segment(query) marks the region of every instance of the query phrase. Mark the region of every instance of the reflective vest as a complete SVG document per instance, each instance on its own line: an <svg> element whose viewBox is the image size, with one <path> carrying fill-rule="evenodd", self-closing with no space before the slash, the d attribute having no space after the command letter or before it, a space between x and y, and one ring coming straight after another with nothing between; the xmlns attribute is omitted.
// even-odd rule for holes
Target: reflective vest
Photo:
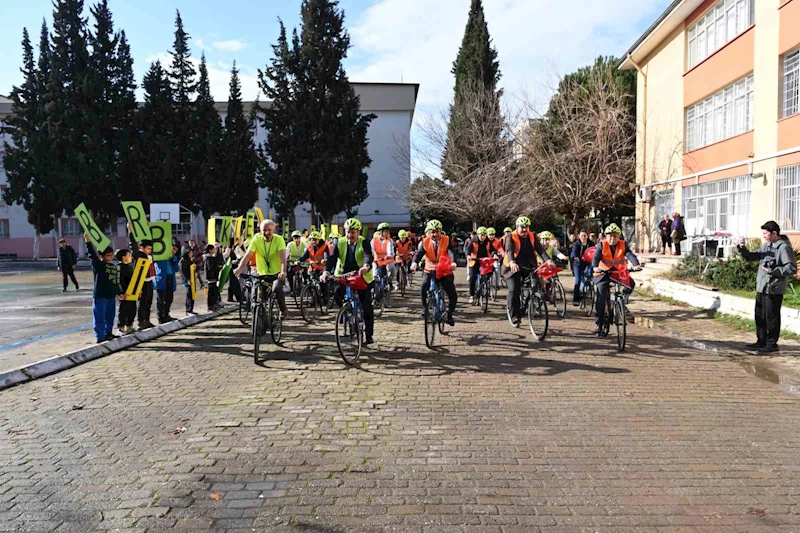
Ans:
<svg viewBox="0 0 800 533"><path fill-rule="evenodd" d="M626 248L625 240L620 239L613 254L612 253L610 245L605 241L602 242L602 254L600 262L600 266L608 270L617 270L619 271L627 269ZM594 277L602 276L602 273L594 273Z"/></svg>
<svg viewBox="0 0 800 533"><path fill-rule="evenodd" d="M300 244L296 245L293 239L288 245L289 255L289 261L294 262L298 261L304 252L304 245L301 238Z"/></svg>
<svg viewBox="0 0 800 533"><path fill-rule="evenodd" d="M521 246L521 240L518 232L514 231L511 235L512 240L513 244L512 250L514 254L515 261ZM534 263L535 261L535 246L536 238L533 232L529 230L528 237L530 241L531 245L534 250ZM506 266L510 266L510 254L506 254L504 258L503 264Z"/></svg>
<svg viewBox="0 0 800 533"><path fill-rule="evenodd" d="M389 246L392 241L389 239L381 240L378 236L372 240L372 249L375 259L376 264L379 266L386 266L393 262L393 257L389 257Z"/></svg>
<svg viewBox="0 0 800 533"><path fill-rule="evenodd" d="M404 261L408 260L412 258L413 243L412 243L411 239L408 239L404 242L399 239L396 243L396 256Z"/></svg>
<svg viewBox="0 0 800 533"><path fill-rule="evenodd" d="M438 242L438 258L435 252L434 243L433 239L430 237L426 237L423 242L423 248L425 252L425 272L435 272L437 266L440 258L448 255L449 239L447 236L442 236Z"/></svg>
<svg viewBox="0 0 800 533"><path fill-rule="evenodd" d="M323 242L315 251L313 245L309 245L307 249L311 269L315 271L320 271L324 270L325 264L325 255L328 250L327 244Z"/></svg>
<svg viewBox="0 0 800 533"><path fill-rule="evenodd" d="M467 260L469 267L472 267L477 263L478 255L480 249L481 241L477 240L471 243L470 254ZM491 241L487 238L485 246L486 247L487 257L488 257L493 247Z"/></svg>
<svg viewBox="0 0 800 533"><path fill-rule="evenodd" d="M343 237L338 239L337 244L338 255L337 264L334 275L337 276L344 274L344 267L347 256L348 248L348 243L346 238ZM364 250L363 246L364 238L359 236L355 249L355 257L357 266L360 268L364 266ZM369 269L363 276L364 280L369 284L373 281L374 277L372 269Z"/></svg>

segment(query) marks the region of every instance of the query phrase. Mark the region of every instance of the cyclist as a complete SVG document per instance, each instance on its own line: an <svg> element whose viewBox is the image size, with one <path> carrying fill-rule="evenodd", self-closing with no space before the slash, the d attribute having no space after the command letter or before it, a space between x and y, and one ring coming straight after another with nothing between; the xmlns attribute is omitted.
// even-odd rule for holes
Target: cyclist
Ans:
<svg viewBox="0 0 800 533"><path fill-rule="evenodd" d="M469 281L470 305L474 305L477 301L475 292L478 278L480 272L479 259L491 257L493 252L493 246L488 237L487 229L482 226L477 229L478 239L472 242L468 250Z"/></svg>
<svg viewBox="0 0 800 533"><path fill-rule="evenodd" d="M399 282L400 276L400 268L405 269L408 274L414 249L413 246L413 242L409 237L407 230L400 230L398 233L398 239L395 243L396 256L400 261L400 265L397 271L397 279Z"/></svg>
<svg viewBox="0 0 800 533"><path fill-rule="evenodd" d="M559 249L559 243L556 237L549 231L544 231L539 234L539 238L551 258L560 260L561 261L568 261L568 257L561 253Z"/></svg>
<svg viewBox="0 0 800 533"><path fill-rule="evenodd" d="M322 235L316 231L310 233L310 242L304 254L299 259L299 263L309 262L309 272L317 272L321 273L325 268L327 258L329 254L329 248L327 243L322 239ZM319 287L320 293L327 300L327 284L320 283Z"/></svg>
<svg viewBox="0 0 800 533"><path fill-rule="evenodd" d="M333 249L336 245L336 241L340 238L340 236L337 232L333 232L329 235L328 240L328 253L331 254L333 253Z"/></svg>
<svg viewBox="0 0 800 533"><path fill-rule="evenodd" d="M519 309L519 299L523 281L520 268L535 269L537 265L536 254L543 258L549 266L555 266L550 256L545 250L535 233L530 231L530 218L521 215L516 221L516 231L507 236L505 246L505 253L502 270L502 276L506 279L508 287L507 306L512 312L512 317L519 323L523 311Z"/></svg>
<svg viewBox="0 0 800 533"><path fill-rule="evenodd" d="M421 283L421 299L424 310L429 289L430 276L436 276L436 268L441 259L448 255L452 265L450 271L455 272L456 266L455 257L449 245L449 237L442 235L442 223L437 220L430 220L426 226L426 237L422 240L412 261L412 272L416 271L421 260L425 259L424 273ZM451 326L455 325L453 316L457 302L454 273L439 279L442 288L448 296L448 306L447 323Z"/></svg>
<svg viewBox="0 0 800 533"><path fill-rule="evenodd" d="M637 257L630 249L628 243L621 239L621 230L617 224L612 223L605 230L605 239L596 247L592 265L594 276L594 283L596 290L596 324L595 335L600 336L605 318L605 309L610 292L611 275L613 271L626 271L628 261L634 266L633 270L642 270ZM630 278L630 287L625 287L624 291L626 304L628 297L633 291L635 284L634 280Z"/></svg>
<svg viewBox="0 0 800 533"><path fill-rule="evenodd" d="M591 275L587 270L591 268L591 264L582 259L587 250L596 246L596 244L590 241L587 229L581 229L578 235L578 240L573 244L570 255L573 263L574 284L573 297L573 305L577 307L581 304L580 300L581 296L580 292L582 282L585 277Z"/></svg>
<svg viewBox="0 0 800 533"><path fill-rule="evenodd" d="M503 251L505 251L505 247L508 240L508 239L513 232L513 231L510 227L506 227L503 231L503 237L500 239Z"/></svg>
<svg viewBox="0 0 800 533"><path fill-rule="evenodd" d="M386 222L378 224L378 233L373 240L371 245L374 256L373 270L376 277L385 276L393 290L394 259L395 255L394 246L394 242L390 235L390 225Z"/></svg>
<svg viewBox="0 0 800 533"><path fill-rule="evenodd" d="M250 240L248 251L241 261L235 272L236 277L240 276L245 269L249 269L249 260L254 256L256 260L256 268L259 276L270 276L276 278L273 282L273 291L276 295L282 315L287 316L287 311L283 289L283 284L287 277L287 259L286 244L282 236L275 234L275 224L271 219L265 219L260 225L261 232Z"/></svg>
<svg viewBox="0 0 800 533"><path fill-rule="evenodd" d="M496 267L494 271L494 281L495 287L500 287L500 275L499 260L504 254L504 243L503 239L497 238L495 229L491 227L487 229L487 236L492 243L493 251L496 261Z"/></svg>
<svg viewBox="0 0 800 533"><path fill-rule="evenodd" d="M291 235L292 239L290 243L288 243L288 260L289 264L294 265L298 263L305 250L306 246L303 241L303 237L300 231L294 231ZM294 291L294 276L290 276L288 280L290 288L290 290Z"/></svg>
<svg viewBox="0 0 800 533"><path fill-rule="evenodd" d="M373 344L374 322L374 313L372 303L372 290L374 277L372 269L372 252L369 240L364 239L360 234L363 225L358 219L350 218L344 223L345 237L338 239L332 253L328 257L325 271L321 279L322 283L326 283L335 269L335 275L339 276L348 272L358 271L367 284L367 288L357 292L363 310L365 326L365 345ZM336 301L340 306L345 296L343 289L336 291Z"/></svg>

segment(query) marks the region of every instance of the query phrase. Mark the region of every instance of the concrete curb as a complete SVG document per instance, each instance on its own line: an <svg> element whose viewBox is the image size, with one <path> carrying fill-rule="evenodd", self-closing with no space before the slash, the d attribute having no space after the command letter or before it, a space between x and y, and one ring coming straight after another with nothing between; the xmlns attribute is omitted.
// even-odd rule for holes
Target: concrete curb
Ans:
<svg viewBox="0 0 800 533"><path fill-rule="evenodd" d="M109 355L160 337L169 333L231 313L239 309L235 306L231 306L222 310L200 315L194 315L116 339L82 349L63 355L57 356L19 368L0 373L0 390L2 390L48 376Z"/></svg>

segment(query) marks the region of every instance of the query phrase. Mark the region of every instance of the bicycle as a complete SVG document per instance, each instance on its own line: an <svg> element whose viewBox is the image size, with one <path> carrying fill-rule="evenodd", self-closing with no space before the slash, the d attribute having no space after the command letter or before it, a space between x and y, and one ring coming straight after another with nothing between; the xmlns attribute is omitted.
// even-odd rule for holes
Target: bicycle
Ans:
<svg viewBox="0 0 800 533"><path fill-rule="evenodd" d="M446 324L448 308L447 295L442 292L440 281L436 279L435 274L431 273L430 277L429 290L426 299L426 303L424 311L425 338L426 346L432 350L437 328L440 334L444 334Z"/></svg>
<svg viewBox="0 0 800 533"><path fill-rule="evenodd" d="M525 310L528 316L529 327L534 340L540 341L544 341L548 332L549 322L547 303L541 292L540 285L533 269L520 267L520 273L522 274L520 278L521 286L519 300L519 310ZM512 309L507 307L507 317L512 327L518 327L519 324L512 315Z"/></svg>
<svg viewBox="0 0 800 533"><path fill-rule="evenodd" d="M587 266L587 271L582 278L580 290L580 308L584 309L585 316L590 316L594 311L594 299L595 291L591 273L591 269Z"/></svg>
<svg viewBox="0 0 800 533"><path fill-rule="evenodd" d="M290 284L291 294L296 305L298 305L298 301L302 292L302 290L305 285L305 279L304 266L298 263L291 266L291 270L288 276L291 276L292 280Z"/></svg>
<svg viewBox="0 0 800 533"><path fill-rule="evenodd" d="M242 297L239 303L239 318L241 323L245 326L249 326L252 305L251 298L253 283L251 278L248 277L244 279L245 282L242 288Z"/></svg>
<svg viewBox="0 0 800 533"><path fill-rule="evenodd" d="M375 311L376 318L380 318L388 304L390 298L391 290L389 279L387 274L386 267L378 267L379 275L376 281L373 293L373 307Z"/></svg>
<svg viewBox="0 0 800 533"><path fill-rule="evenodd" d="M406 288L409 284L408 275L406 271L406 261L399 257L395 259L395 267L397 270L398 286L401 296L405 296L406 292Z"/></svg>
<svg viewBox="0 0 800 533"><path fill-rule="evenodd" d="M252 332L254 348L254 360L257 365L260 361L259 356L261 345L261 338L269 329L272 340L275 344L279 344L282 334L282 317L276 293L273 289L273 284L277 279L277 275L266 275L260 276L242 275L245 280L251 279L255 290L252 294Z"/></svg>
<svg viewBox="0 0 800 533"><path fill-rule="evenodd" d="M601 325L601 336L606 337L609 335L612 322L615 326L617 335L617 350L621 352L625 349L627 338L627 312L626 303L627 297L624 293L624 288L630 288L630 278L629 274L636 270L630 269L623 271L617 270L613 271L601 269L604 274L611 272L610 281L610 287L613 286L614 302L612 306L611 299L611 289L607 293L605 310L603 323Z"/></svg>
<svg viewBox="0 0 800 533"><path fill-rule="evenodd" d="M492 285L494 278L494 259L490 257L479 259L479 274L480 272L479 286L477 296L482 309L483 314L488 313L489 301L492 296Z"/></svg>
<svg viewBox="0 0 800 533"><path fill-rule="evenodd" d="M544 265L537 269L536 273L544 283L543 293L548 303L552 305L558 318L565 318L567 305L565 290L558 276L558 272L563 270L556 267L548 267Z"/></svg>
<svg viewBox="0 0 800 533"><path fill-rule="evenodd" d="M310 324L314 322L318 314L326 315L328 311L328 301L320 291L320 282L321 271L315 271L311 273L309 283L304 286L299 299L301 315L306 322Z"/></svg>
<svg viewBox="0 0 800 533"><path fill-rule="evenodd" d="M337 314L335 330L335 336L338 350L345 363L352 366L358 364L364 340L365 326L363 311L357 292L367 288L367 284L363 277L356 270L333 278L339 283L345 286L345 298Z"/></svg>
<svg viewBox="0 0 800 533"><path fill-rule="evenodd" d="M505 280L500 276L501 266L501 262L499 258L495 256L494 265L494 274L490 280L490 289L491 297L492 301L497 301L498 292L501 285L505 283Z"/></svg>

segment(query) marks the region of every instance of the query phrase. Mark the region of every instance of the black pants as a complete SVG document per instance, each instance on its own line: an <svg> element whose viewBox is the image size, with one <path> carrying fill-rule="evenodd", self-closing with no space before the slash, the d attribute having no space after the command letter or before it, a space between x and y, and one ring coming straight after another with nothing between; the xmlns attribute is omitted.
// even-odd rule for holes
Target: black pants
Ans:
<svg viewBox="0 0 800 533"><path fill-rule="evenodd" d="M118 327L127 326L132 326L137 312L137 302L133 300L131 301L126 300L120 302L118 313Z"/></svg>
<svg viewBox="0 0 800 533"><path fill-rule="evenodd" d="M773 346L777 345L779 339L781 328L781 308L783 299L783 295L777 295L761 293L757 293L755 307L755 318L757 330L757 341L759 345L766 346Z"/></svg>
<svg viewBox="0 0 800 533"><path fill-rule="evenodd" d="M671 236L669 235L665 235L661 234L662 242L662 252L666 249L671 249L672 241Z"/></svg>
<svg viewBox="0 0 800 533"><path fill-rule="evenodd" d="M236 276L230 275L228 279L228 293L227 298L229 302L232 301L241 302L242 298L241 291L241 287L238 279Z"/></svg>
<svg viewBox="0 0 800 533"><path fill-rule="evenodd" d="M603 324L605 320L605 314L607 298L609 298L611 281L609 273L604 275L594 278L595 290L595 307L595 322L598 326ZM633 291L635 286L635 282L631 277L631 288L623 288L623 293L627 295L631 294Z"/></svg>
<svg viewBox="0 0 800 533"><path fill-rule="evenodd" d="M157 312L159 321L166 321L170 315L171 305L174 298L174 293L171 288L164 290L157 290ZM167 281L167 286L171 287L169 279Z"/></svg>
<svg viewBox="0 0 800 533"><path fill-rule="evenodd" d="M452 316L456 308L457 300L457 293L455 287L455 279L454 275L450 275L439 280L441 286L448 298L448 313ZM431 272L431 273L426 272L423 275L421 283L421 300L423 308L425 308L427 296L429 291L430 276L435 276L435 273Z"/></svg>
<svg viewBox="0 0 800 533"><path fill-rule="evenodd" d="M186 287L185 313L193 313L194 304L194 300L192 297L192 291L191 286Z"/></svg>
<svg viewBox="0 0 800 533"><path fill-rule="evenodd" d="M360 291L356 291L363 311L365 326L365 334L367 338L372 339L374 332L374 310L372 302L372 292L375 282L369 283L366 289ZM346 290L344 285L337 284L336 291L334 295L334 299L337 305L341 306L344 300Z"/></svg>
<svg viewBox="0 0 800 533"><path fill-rule="evenodd" d="M219 292L217 284L217 281L208 281L207 302L207 308L209 311L213 308L217 306L219 301Z"/></svg>
<svg viewBox="0 0 800 533"><path fill-rule="evenodd" d="M522 276L521 272L517 272L506 278L507 288L508 286L507 297L507 309L511 309L512 313L512 317L521 317L522 314L519 308L519 302L522 285Z"/></svg>
<svg viewBox="0 0 800 533"><path fill-rule="evenodd" d="M68 286L68 277L71 279L77 290L79 289L79 285L75 276L73 267L68 268L62 268L62 272L63 286L64 290L66 290Z"/></svg>
<svg viewBox="0 0 800 533"><path fill-rule="evenodd" d="M681 242L677 237L674 241L675 253L677 255L681 255Z"/></svg>
<svg viewBox="0 0 800 533"><path fill-rule="evenodd" d="M150 323L150 318L153 296L153 281L148 282L144 282L142 288L141 296L138 307L138 323L140 328Z"/></svg>

